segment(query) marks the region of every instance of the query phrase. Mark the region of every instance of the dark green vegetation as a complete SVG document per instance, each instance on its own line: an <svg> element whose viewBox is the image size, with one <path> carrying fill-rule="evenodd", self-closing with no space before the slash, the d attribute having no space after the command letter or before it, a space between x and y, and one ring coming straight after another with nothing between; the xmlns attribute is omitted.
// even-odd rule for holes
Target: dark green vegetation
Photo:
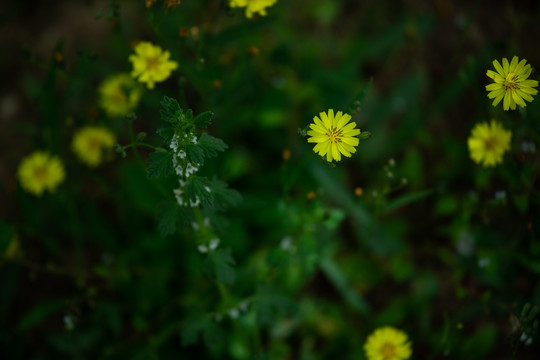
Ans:
<svg viewBox="0 0 540 360"><path fill-rule="evenodd" d="M160 0L147 9L143 1L110 1L15 1L3 6L1 38L3 43L0 133L0 358L15 359L364 359L363 342L375 328L388 324L404 330L412 341L414 359L535 359L540 350L536 319L540 303L540 201L539 176L540 98L512 113L491 106L485 87L492 60L516 55L540 69L540 3L536 1L397 1L279 0L264 17L245 18L243 9L227 9L227 1L185 0L170 9ZM98 105L97 86L109 75L132 70L128 59L135 41L149 41L170 51L179 68L153 90L145 90L134 117L109 119ZM204 114L195 124L211 135L207 148L193 148L191 157L205 160L190 193L203 198L201 208L178 210L173 192L178 183L170 167L166 129L172 122L160 114L164 97L177 100L183 113ZM314 115L332 108L350 113L360 128L373 135L361 143L353 157L332 166L321 160L298 132L310 123ZM125 154L92 170L80 163L69 148L74 130L88 124L103 124L115 132L122 147L132 143L129 129L148 134L143 141L163 150L125 148ZM37 149L46 149L62 158L68 175L55 193L37 197L25 193L15 178L20 159ZM482 168L470 160L466 142L473 124L493 118L513 132L511 150L497 168ZM214 238L220 238L219 248L207 250ZM205 185L215 190L206 199Z"/></svg>

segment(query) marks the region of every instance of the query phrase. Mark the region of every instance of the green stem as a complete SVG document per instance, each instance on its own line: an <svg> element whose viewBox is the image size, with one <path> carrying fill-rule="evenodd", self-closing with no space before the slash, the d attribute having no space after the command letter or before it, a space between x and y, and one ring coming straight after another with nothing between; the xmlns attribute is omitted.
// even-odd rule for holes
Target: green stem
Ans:
<svg viewBox="0 0 540 360"><path fill-rule="evenodd" d="M141 146L146 147L152 149L156 151L160 148L146 143L136 142L137 143L132 143L128 145L124 146L124 149L129 149L127 148Z"/></svg>
<svg viewBox="0 0 540 360"><path fill-rule="evenodd" d="M127 147L131 146L133 148L133 152L136 158L143 166L144 168L144 163L138 151L136 144L133 128L133 121L132 119L128 119L128 130L130 141L130 145Z"/></svg>

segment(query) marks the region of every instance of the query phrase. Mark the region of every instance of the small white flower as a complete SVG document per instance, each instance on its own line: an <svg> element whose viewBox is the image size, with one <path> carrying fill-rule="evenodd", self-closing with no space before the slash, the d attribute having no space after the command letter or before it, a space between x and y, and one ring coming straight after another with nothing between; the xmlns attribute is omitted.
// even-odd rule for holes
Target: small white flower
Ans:
<svg viewBox="0 0 540 360"><path fill-rule="evenodd" d="M194 222L191 223L191 224L194 230L194 231L198 231L200 228L198 223Z"/></svg>
<svg viewBox="0 0 540 360"><path fill-rule="evenodd" d="M197 248L200 253L206 253L208 252L208 248L206 246L202 245L198 245Z"/></svg>
<svg viewBox="0 0 540 360"><path fill-rule="evenodd" d="M179 206L184 206L184 202L182 194L183 194L183 190L181 189L174 189L173 192Z"/></svg>
<svg viewBox="0 0 540 360"><path fill-rule="evenodd" d="M214 250L219 246L220 240L219 238L214 238L210 240L209 245L209 250Z"/></svg>
<svg viewBox="0 0 540 360"><path fill-rule="evenodd" d="M229 315L232 319L236 319L238 318L240 314L238 310L239 309L233 308L227 311Z"/></svg>

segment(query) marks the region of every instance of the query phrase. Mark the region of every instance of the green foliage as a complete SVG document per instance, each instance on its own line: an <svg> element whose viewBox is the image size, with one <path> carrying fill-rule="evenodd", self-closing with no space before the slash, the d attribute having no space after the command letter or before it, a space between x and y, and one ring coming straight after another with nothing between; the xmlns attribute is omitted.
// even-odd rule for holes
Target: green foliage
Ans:
<svg viewBox="0 0 540 360"><path fill-rule="evenodd" d="M213 273L218 281L228 285L232 285L235 281L236 277L236 273L234 268L235 262L232 256L230 249L219 249L215 251L210 253L207 260L213 268Z"/></svg>
<svg viewBox="0 0 540 360"><path fill-rule="evenodd" d="M486 91L493 60L518 55L538 70L539 6L533 1L516 4L500 0L480 9L475 1L448 7L441 1L431 11L417 2L390 5L380 2L309 0L280 1L247 19L246 8L230 7L229 2L180 1L30 2L24 0L7 4L2 18L16 36L6 43L2 66L8 70L0 103L2 156L0 176L0 342L5 359L277 359L366 359L363 343L378 326L392 326L405 331L417 359L536 359L540 350L539 178L540 100L536 94L527 107L508 112L492 105ZM328 109L346 112L362 131L354 155L329 164L314 153L306 138L312 117ZM513 134L502 163L485 169L471 160L467 140L475 123L495 119ZM22 159L38 149L56 155L63 164L65 177L58 187L39 196L29 193L18 172ZM150 88L133 76L133 57L139 39L160 47L178 66ZM105 146L101 163L92 168L81 162L74 150L74 135L85 126L105 127L114 134L112 150ZM106 82L119 74L127 74L122 85L106 92ZM159 58L151 56L140 63L158 67ZM26 36L28 28L53 37ZM95 15L98 21L71 21L67 14L82 20ZM52 21L43 22L31 14L41 14ZM109 107L117 105L121 112L111 115ZM90 141L86 150L92 152L98 142Z"/></svg>
<svg viewBox="0 0 540 360"><path fill-rule="evenodd" d="M210 157L217 157L218 153L226 150L228 146L221 140L211 136L206 133L203 133L196 144L204 151L205 156Z"/></svg>
<svg viewBox="0 0 540 360"><path fill-rule="evenodd" d="M166 177L170 176L173 172L172 154L170 152L163 150L158 150L150 154L147 160L148 164L147 171L147 175L149 179L157 179L162 177Z"/></svg>
<svg viewBox="0 0 540 360"><path fill-rule="evenodd" d="M202 113L195 117L193 121L195 125L199 127L200 128L207 128L211 123L212 118L214 114L210 110L206 112Z"/></svg>

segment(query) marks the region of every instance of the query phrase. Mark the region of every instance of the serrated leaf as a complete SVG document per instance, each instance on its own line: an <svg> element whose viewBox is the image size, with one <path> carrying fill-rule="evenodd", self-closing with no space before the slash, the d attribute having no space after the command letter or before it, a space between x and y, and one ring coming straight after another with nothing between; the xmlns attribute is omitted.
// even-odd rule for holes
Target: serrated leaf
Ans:
<svg viewBox="0 0 540 360"><path fill-rule="evenodd" d="M196 344L201 333L207 347L214 347L223 345L224 335L223 329L213 320L211 314L203 314L198 308L194 313L182 322L182 329L181 334L182 342L182 346L186 346Z"/></svg>
<svg viewBox="0 0 540 360"><path fill-rule="evenodd" d="M229 188L227 183L226 183L215 178L211 180L210 188L213 193L215 205L223 207L230 206L234 206L240 203L242 199L241 195L235 190Z"/></svg>
<svg viewBox="0 0 540 360"><path fill-rule="evenodd" d="M207 157L216 157L219 151L223 152L228 147L222 140L207 134L208 133L203 133L199 139L197 143L202 149Z"/></svg>
<svg viewBox="0 0 540 360"><path fill-rule="evenodd" d="M168 122L175 123L179 121L181 117L183 112L177 101L175 99L165 96L160 103L162 107L160 111L161 119Z"/></svg>
<svg viewBox="0 0 540 360"><path fill-rule="evenodd" d="M203 205L208 206L213 206L213 194L209 186L210 184L207 178L203 177L195 176L191 176L186 189L186 194L189 200L195 201L198 199Z"/></svg>
<svg viewBox="0 0 540 360"><path fill-rule="evenodd" d="M196 344L198 340L199 335L203 330L209 320L207 315L203 314L199 309L193 309L190 314L188 318L182 321L182 328L181 332L182 346L186 346Z"/></svg>
<svg viewBox="0 0 540 360"><path fill-rule="evenodd" d="M186 147L186 154L189 160L193 163L199 164L199 166L203 164L204 162L204 153L203 149L199 146L194 144L188 144Z"/></svg>
<svg viewBox="0 0 540 360"><path fill-rule="evenodd" d="M214 251L209 254L208 259L211 263L213 267L215 274L217 280L223 283L230 285L234 283L236 276L236 272L234 268L235 262L231 254L231 250L229 248L225 249L218 249Z"/></svg>
<svg viewBox="0 0 540 360"><path fill-rule="evenodd" d="M161 150L151 152L147 160L148 165L147 168L147 177L151 179L155 179L169 176L173 171L172 153L167 151Z"/></svg>
<svg viewBox="0 0 540 360"><path fill-rule="evenodd" d="M213 112L209 111L208 111L198 115L194 120L194 124L200 128L207 128L211 123L212 118L214 114Z"/></svg>
<svg viewBox="0 0 540 360"><path fill-rule="evenodd" d="M276 289L268 286L260 286L258 289L253 302L258 324L265 325L270 325L274 324L278 315L281 314L291 315L296 311L296 307L293 301L289 298L278 293Z"/></svg>
<svg viewBox="0 0 540 360"><path fill-rule="evenodd" d="M156 131L159 136L165 141L163 142L169 143L172 138L174 135L174 130L171 128L161 128Z"/></svg>
<svg viewBox="0 0 540 360"><path fill-rule="evenodd" d="M158 229L160 233L163 237L174 234L177 228L177 224L181 215L181 210L177 203L170 201L160 204L156 213L156 217L158 221Z"/></svg>

